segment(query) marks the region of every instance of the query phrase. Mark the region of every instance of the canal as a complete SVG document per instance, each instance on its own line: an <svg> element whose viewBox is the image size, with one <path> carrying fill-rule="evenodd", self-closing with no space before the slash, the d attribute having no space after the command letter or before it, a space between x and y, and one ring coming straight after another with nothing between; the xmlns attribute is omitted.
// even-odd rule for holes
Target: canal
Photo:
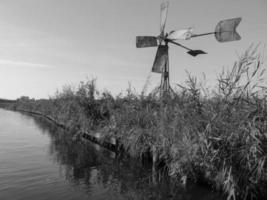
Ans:
<svg viewBox="0 0 267 200"><path fill-rule="evenodd" d="M0 200L72 200L76 199L83 200L88 199L92 200L109 199L168 199L189 200L193 199L202 200L206 200L219 199L217 195L203 187L192 185L184 186L166 177L158 178L155 181L155 176L149 168L133 160L127 159L119 159L115 158L114 154L105 150L94 144L82 140L44 120L26 115L16 112L0 109Z"/></svg>

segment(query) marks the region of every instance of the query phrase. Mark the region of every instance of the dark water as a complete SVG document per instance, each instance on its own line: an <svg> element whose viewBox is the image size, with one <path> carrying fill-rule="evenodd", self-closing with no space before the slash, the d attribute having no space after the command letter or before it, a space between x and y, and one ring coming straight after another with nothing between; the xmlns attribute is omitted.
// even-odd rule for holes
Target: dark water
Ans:
<svg viewBox="0 0 267 200"><path fill-rule="evenodd" d="M187 200L200 199L206 200L219 199L217 195L199 186L192 186L184 187L167 178L163 178L156 181L153 177L150 169L143 166L134 161L116 159L113 154L88 142L80 141L72 137L71 134L57 128L47 122L14 112L4 110L0 109L0 200L72 200L77 199L81 200L88 199L94 200L107 199L171 199Z"/></svg>

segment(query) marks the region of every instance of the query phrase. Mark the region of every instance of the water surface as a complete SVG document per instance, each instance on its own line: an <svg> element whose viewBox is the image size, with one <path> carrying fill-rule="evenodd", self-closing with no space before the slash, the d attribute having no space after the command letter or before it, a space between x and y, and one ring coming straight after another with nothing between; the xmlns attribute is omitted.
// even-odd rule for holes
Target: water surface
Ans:
<svg viewBox="0 0 267 200"><path fill-rule="evenodd" d="M179 184L174 184L169 178L156 179L152 174L150 168L145 167L132 160L127 159L121 160L116 159L113 154L88 142L82 141L77 139L70 133L64 131L43 120L35 118L15 112L0 109L0 200L72 200L76 199L83 200L88 199L92 200L109 199L173 199L187 200L200 199L206 200L218 199L217 195L206 189L198 186L192 186L184 187Z"/></svg>

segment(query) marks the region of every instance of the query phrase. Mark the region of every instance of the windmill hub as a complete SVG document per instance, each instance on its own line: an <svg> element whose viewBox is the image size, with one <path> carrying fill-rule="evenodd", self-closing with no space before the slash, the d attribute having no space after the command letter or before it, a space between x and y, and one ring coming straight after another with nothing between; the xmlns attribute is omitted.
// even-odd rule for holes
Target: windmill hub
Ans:
<svg viewBox="0 0 267 200"><path fill-rule="evenodd" d="M188 54L195 57L200 54L206 54L206 52L199 50L194 50L176 42L176 40L188 40L192 38L202 36L214 34L217 41L222 42L235 41L241 39L240 35L235 31L240 22L242 18L236 18L224 20L220 21L217 25L214 32L209 32L201 34L193 34L193 28L182 29L170 31L169 34L165 32L165 28L167 17L169 2L165 2L161 4L160 17L160 32L159 36L136 36L136 48L153 47L158 47L155 59L153 64L152 71L153 72L162 74L161 83L160 89L163 94L170 89L169 78L169 64L168 47L168 43L176 45L182 48L186 49ZM165 45L161 44L164 40Z"/></svg>

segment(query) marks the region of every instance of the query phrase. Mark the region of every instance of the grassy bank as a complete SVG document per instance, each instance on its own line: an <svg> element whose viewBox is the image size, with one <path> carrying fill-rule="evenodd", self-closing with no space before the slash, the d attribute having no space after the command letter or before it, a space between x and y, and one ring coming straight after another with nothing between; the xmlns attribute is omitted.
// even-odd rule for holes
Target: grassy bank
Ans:
<svg viewBox="0 0 267 200"><path fill-rule="evenodd" d="M267 168L266 164L267 148L267 89L261 85L264 74L264 67L261 60L255 49L249 48L239 59L230 71L224 71L219 75L217 84L212 91L208 90L193 77L189 75L188 79L183 86L178 86L171 98L167 96L161 100L156 94L141 95L133 93L129 88L125 96L119 95L115 97L108 92L97 92L95 79L79 83L76 89L66 86L49 99L37 100L26 98L19 98L16 104L11 105L12 109L35 111L45 114L60 122L76 129L89 132L96 131L100 132L106 137L112 137L117 139L129 155L140 158L153 153L158 157L158 164L165 163L164 167L170 175L179 179L208 184L215 189L224 192L229 199L249 199L263 195L263 189L267 181Z"/></svg>

